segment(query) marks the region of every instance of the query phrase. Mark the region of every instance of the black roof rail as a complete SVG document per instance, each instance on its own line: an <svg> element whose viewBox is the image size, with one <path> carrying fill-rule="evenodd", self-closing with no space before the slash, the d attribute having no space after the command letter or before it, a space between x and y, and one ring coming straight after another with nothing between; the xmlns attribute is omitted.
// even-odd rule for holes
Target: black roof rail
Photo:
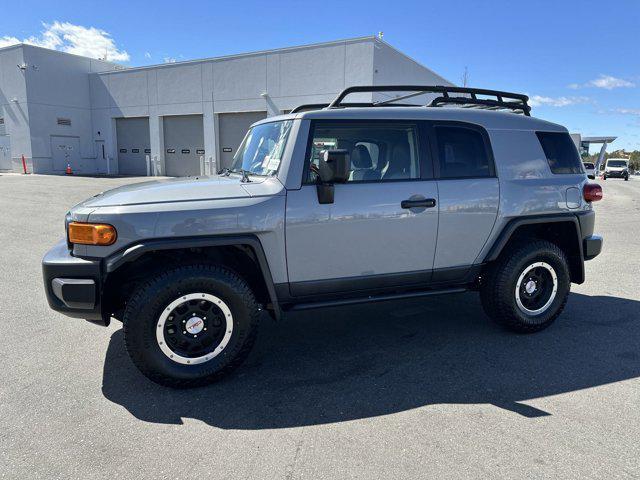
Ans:
<svg viewBox="0 0 640 480"><path fill-rule="evenodd" d="M418 107L424 105L401 104L397 104L377 105L376 103L368 102L355 102L353 103L342 103L341 107L345 108L350 107L372 107L376 106L397 107L404 107L413 106ZM298 113L304 111L310 111L314 110L325 109L329 107L330 103L321 103L317 104L306 104L300 105L296 107L288 113Z"/></svg>
<svg viewBox="0 0 640 480"><path fill-rule="evenodd" d="M475 108L495 110L508 110L530 116L530 107L528 103L529 99L527 95L495 90L451 86L431 85L376 85L374 86L353 86L345 89L329 104L313 104L297 106L291 113L307 110L311 110L325 108L330 109L352 107L400 106L418 106L437 107L447 104L454 104L466 108ZM343 100L349 95L355 93L393 92L400 91L413 92L409 94L378 102L366 103L344 103ZM437 93L442 94L426 105L392 104L394 102L429 93ZM496 98L478 98L478 95Z"/></svg>

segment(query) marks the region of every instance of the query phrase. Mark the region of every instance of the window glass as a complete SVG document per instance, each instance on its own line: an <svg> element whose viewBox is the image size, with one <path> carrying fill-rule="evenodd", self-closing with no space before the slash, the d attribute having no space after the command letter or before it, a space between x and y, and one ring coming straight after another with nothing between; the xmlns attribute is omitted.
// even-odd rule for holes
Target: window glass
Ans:
<svg viewBox="0 0 640 480"><path fill-rule="evenodd" d="M435 126L436 131L440 172L440 178L453 178L486 177L491 175L489 164L489 159L482 134L476 130L468 128L453 126Z"/></svg>
<svg viewBox="0 0 640 480"><path fill-rule="evenodd" d="M581 161L576 146L568 133L554 132L537 132L537 135L543 149L552 173L557 174L580 174L584 173L581 165Z"/></svg>
<svg viewBox="0 0 640 480"><path fill-rule="evenodd" d="M622 160L608 160L607 162L607 166L612 167L626 167L627 165L626 161Z"/></svg>
<svg viewBox="0 0 640 480"><path fill-rule="evenodd" d="M350 153L351 170L348 182L386 181L416 179L420 177L419 164L417 126L413 124L377 122L375 123L351 123L317 122L313 128L307 182L314 184L317 180L317 171L320 159L326 150L337 149L345 149Z"/></svg>
<svg viewBox="0 0 640 480"><path fill-rule="evenodd" d="M284 151L292 124L291 120L259 124L251 128L234 156L231 171L239 171L244 170L256 175L274 175L278 170L282 155Z"/></svg>

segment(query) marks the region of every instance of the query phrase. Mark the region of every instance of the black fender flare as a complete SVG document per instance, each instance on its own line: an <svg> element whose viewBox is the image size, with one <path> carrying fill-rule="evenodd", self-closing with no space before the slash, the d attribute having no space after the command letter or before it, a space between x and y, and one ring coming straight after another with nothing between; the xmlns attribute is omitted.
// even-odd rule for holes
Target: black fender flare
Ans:
<svg viewBox="0 0 640 480"><path fill-rule="evenodd" d="M579 259L579 270L573 283L583 283L585 278L584 265L583 241L580 223L576 214L572 213L564 214L542 215L515 218L509 221L503 228L484 258L482 263L488 263L496 260L504 249L515 232L518 228L527 225L537 225L555 223L572 223L575 228L575 240L577 244L578 252L575 258Z"/></svg>
<svg viewBox="0 0 640 480"><path fill-rule="evenodd" d="M172 250L190 248L201 248L225 246L246 246L252 249L258 262L274 312L275 318L279 320L282 314L278 301L272 275L260 240L254 235L223 235L215 236L184 237L142 240L129 245L106 258L103 265L105 277L125 264L129 263L150 252L165 250Z"/></svg>

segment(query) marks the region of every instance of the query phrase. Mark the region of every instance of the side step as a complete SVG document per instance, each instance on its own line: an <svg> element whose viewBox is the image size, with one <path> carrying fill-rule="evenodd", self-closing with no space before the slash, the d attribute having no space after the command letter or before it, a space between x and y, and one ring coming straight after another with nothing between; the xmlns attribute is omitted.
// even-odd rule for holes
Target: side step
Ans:
<svg viewBox="0 0 640 480"><path fill-rule="evenodd" d="M313 309L340 306L368 303L389 301L403 299L408 299L436 295L460 293L467 291L467 288L448 288L450 289L431 290L393 294L377 295L362 297L323 301L295 304L286 310L291 311L296 311Z"/></svg>

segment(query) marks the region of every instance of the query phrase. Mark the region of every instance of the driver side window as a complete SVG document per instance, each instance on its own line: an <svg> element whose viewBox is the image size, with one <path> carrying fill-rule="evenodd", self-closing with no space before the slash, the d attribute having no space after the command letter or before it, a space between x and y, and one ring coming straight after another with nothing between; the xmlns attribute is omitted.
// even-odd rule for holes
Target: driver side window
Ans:
<svg viewBox="0 0 640 480"><path fill-rule="evenodd" d="M418 128L416 124L393 122L353 122L317 121L312 126L311 139L307 161L307 176L304 183L316 183L319 162L325 150L344 149L349 152L350 162L350 171L348 183L408 180L420 178L418 139Z"/></svg>

